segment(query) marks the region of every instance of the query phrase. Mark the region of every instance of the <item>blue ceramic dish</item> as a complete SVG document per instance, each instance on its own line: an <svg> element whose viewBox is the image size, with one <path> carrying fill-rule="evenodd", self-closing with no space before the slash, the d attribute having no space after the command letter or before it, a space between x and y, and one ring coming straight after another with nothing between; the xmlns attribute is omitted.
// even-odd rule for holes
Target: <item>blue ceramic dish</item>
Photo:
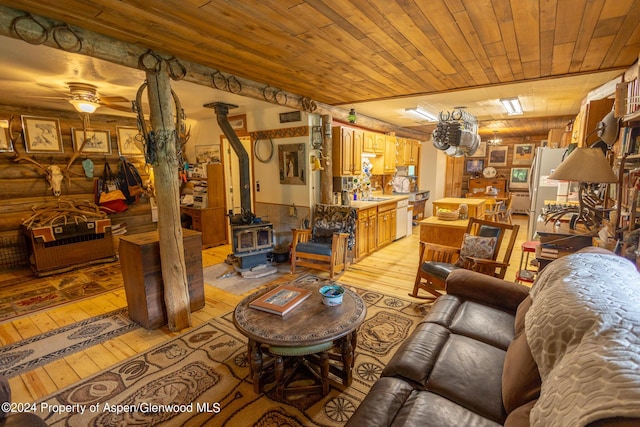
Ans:
<svg viewBox="0 0 640 427"><path fill-rule="evenodd" d="M339 285L326 285L321 287L319 291L323 298L323 303L328 306L333 306L340 305L343 300L343 296L345 291L343 287Z"/></svg>

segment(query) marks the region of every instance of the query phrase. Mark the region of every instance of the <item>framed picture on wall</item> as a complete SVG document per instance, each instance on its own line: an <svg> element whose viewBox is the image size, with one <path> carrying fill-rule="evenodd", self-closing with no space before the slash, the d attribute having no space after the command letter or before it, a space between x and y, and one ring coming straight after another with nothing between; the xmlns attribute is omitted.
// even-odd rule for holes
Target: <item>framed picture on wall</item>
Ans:
<svg viewBox="0 0 640 427"><path fill-rule="evenodd" d="M117 127L117 139L119 155L124 156L140 156L144 155L143 139L137 127Z"/></svg>
<svg viewBox="0 0 640 427"><path fill-rule="evenodd" d="M512 164L516 165L519 164L531 164L533 160L535 149L535 143L528 143L526 144L515 144L513 157Z"/></svg>
<svg viewBox="0 0 640 427"><path fill-rule="evenodd" d="M25 137L25 144L27 152L32 153L63 153L63 146L59 123L58 119L50 118L26 116L22 116L22 124Z"/></svg>
<svg viewBox="0 0 640 427"><path fill-rule="evenodd" d="M195 147L196 162L200 164L213 163L221 163L221 151L220 144L213 144L211 145L200 145Z"/></svg>
<svg viewBox="0 0 640 427"><path fill-rule="evenodd" d="M241 115L232 116L228 116L228 120L230 125L234 131L245 132L247 131L246 117L245 113Z"/></svg>
<svg viewBox="0 0 640 427"><path fill-rule="evenodd" d="M0 152L11 152L13 151L13 147L10 140L9 133L9 129L7 128L0 128Z"/></svg>
<svg viewBox="0 0 640 427"><path fill-rule="evenodd" d="M93 153L112 154L110 133L108 130L86 129L86 135L87 141L84 146L83 152L88 153ZM72 128L71 129L74 151L79 151L82 145L84 136L84 129Z"/></svg>
<svg viewBox="0 0 640 427"><path fill-rule="evenodd" d="M278 146L279 160L279 175L281 184L305 185L306 179L305 144L283 144Z"/></svg>
<svg viewBox="0 0 640 427"><path fill-rule="evenodd" d="M465 162L465 172L466 174L475 175L481 175L484 168L484 159L466 159Z"/></svg>
<svg viewBox="0 0 640 427"><path fill-rule="evenodd" d="M511 189L528 189L528 180L529 168L511 168L511 172L510 176L509 187Z"/></svg>
<svg viewBox="0 0 640 427"><path fill-rule="evenodd" d="M474 153L474 154L469 156L467 157L474 158L482 158L486 157L487 143L486 141L481 141L478 148Z"/></svg>
<svg viewBox="0 0 640 427"><path fill-rule="evenodd" d="M488 158L489 156L488 165L491 166L506 166L507 162L508 146L502 146L490 146L489 151Z"/></svg>

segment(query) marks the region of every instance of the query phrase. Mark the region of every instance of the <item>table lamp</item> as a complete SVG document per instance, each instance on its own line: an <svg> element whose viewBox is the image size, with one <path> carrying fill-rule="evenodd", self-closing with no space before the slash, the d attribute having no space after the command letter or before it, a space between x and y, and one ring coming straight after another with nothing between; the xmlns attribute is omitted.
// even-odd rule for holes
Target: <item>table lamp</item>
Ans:
<svg viewBox="0 0 640 427"><path fill-rule="evenodd" d="M579 205L578 210L574 207L567 208L553 214L553 218L557 219L568 213L575 213L570 225L573 230L577 222L582 222L590 229L592 225L598 230L601 226L604 213L608 211L604 206L606 191L598 191L598 184L616 183L618 180L601 149L597 148L578 148L573 151L556 169L547 179L555 180L574 181L579 183L578 201Z"/></svg>

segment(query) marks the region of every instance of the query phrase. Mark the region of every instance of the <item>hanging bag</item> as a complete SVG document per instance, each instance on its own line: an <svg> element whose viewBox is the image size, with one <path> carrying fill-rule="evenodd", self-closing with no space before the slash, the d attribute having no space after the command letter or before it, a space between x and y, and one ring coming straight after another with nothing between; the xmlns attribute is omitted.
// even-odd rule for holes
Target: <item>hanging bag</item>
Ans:
<svg viewBox="0 0 640 427"><path fill-rule="evenodd" d="M107 214L111 214L125 211L129 208L126 203L126 198L124 194L119 188L118 178L112 172L108 163L105 162L102 178L97 180L95 186L97 203Z"/></svg>
<svg viewBox="0 0 640 427"><path fill-rule="evenodd" d="M142 180L138 171L134 165L123 157L120 157L120 161L118 167L118 178L120 182L120 187L125 195L127 203L135 203L139 201L139 198L145 191L142 185Z"/></svg>

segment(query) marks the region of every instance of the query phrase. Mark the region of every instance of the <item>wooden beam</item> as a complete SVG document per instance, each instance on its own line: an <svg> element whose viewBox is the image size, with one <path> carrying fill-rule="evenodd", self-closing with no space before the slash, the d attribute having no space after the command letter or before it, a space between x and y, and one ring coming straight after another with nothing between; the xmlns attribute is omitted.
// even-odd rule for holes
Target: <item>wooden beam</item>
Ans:
<svg viewBox="0 0 640 427"><path fill-rule="evenodd" d="M160 65L160 71L156 73L151 71L147 71L147 91L150 108L150 119L156 145L156 161L154 165L156 195L158 203L158 229L162 275L164 287L164 300L166 305L169 331L178 331L191 326L190 307L182 231L180 217L180 193L177 131L174 121L172 96L167 63L163 61Z"/></svg>
<svg viewBox="0 0 640 427"><path fill-rule="evenodd" d="M349 110L313 101L300 95L287 92L264 84L228 74L221 75L231 82L229 91L238 95L273 103L285 107L310 112L321 115L330 115L336 118L347 117ZM142 46L125 42L78 27L69 25L70 30L77 35L82 43L75 43L73 39L68 41L68 46L72 46L75 53L104 60L127 67L141 69L139 58L149 50ZM30 25L28 20L20 21L20 38L12 28L12 23L15 18L25 16L25 12L0 5L0 35L13 38L35 41L42 39L42 28L49 29L62 23L45 17L33 15L40 25ZM360 125L369 129L386 133L394 132L398 136L422 140L426 140L430 137L423 132L398 126L359 114L358 119ZM213 75L219 76L222 71L178 58L178 60L186 69L185 81L214 88ZM63 50L53 37L48 37L41 45ZM156 52L165 58L169 58L173 55Z"/></svg>

